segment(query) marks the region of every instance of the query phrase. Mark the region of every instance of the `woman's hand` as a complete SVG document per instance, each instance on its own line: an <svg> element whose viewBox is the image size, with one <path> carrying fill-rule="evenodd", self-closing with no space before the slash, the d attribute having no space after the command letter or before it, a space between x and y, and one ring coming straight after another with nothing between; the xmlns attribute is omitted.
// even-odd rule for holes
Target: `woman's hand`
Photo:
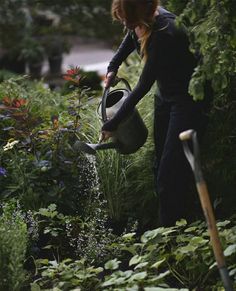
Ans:
<svg viewBox="0 0 236 291"><path fill-rule="evenodd" d="M109 72L106 76L105 81L104 79L104 84L105 88L106 88L110 87L115 78L116 74L115 72Z"/></svg>
<svg viewBox="0 0 236 291"><path fill-rule="evenodd" d="M99 138L99 143L101 143L108 140L109 138L113 136L113 132L107 131L102 130Z"/></svg>

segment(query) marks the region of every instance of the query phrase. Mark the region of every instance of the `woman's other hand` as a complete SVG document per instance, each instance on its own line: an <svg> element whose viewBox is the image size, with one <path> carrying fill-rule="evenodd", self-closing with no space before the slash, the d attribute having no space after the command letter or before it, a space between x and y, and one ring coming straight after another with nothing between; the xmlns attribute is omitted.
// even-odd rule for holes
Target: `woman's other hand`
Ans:
<svg viewBox="0 0 236 291"><path fill-rule="evenodd" d="M113 136L113 132L107 131L102 130L99 138L99 143L101 143L108 140L109 138Z"/></svg>
<svg viewBox="0 0 236 291"><path fill-rule="evenodd" d="M114 72L109 72L106 76L105 81L104 79L104 84L105 88L106 88L110 87L116 76L116 73Z"/></svg>

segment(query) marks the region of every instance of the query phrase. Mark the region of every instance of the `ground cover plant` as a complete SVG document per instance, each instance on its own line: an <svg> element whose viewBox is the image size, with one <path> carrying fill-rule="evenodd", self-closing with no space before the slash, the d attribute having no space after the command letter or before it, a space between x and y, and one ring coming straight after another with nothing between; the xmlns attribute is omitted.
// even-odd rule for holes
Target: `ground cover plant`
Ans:
<svg viewBox="0 0 236 291"><path fill-rule="evenodd" d="M77 67L69 69L64 77L65 87L60 91L52 91L44 81L32 83L26 76L15 76L6 72L0 72L0 278L0 290L56 290L80 290L84 291L103 290L143 290L147 291L168 290L224 290L216 265L205 223L202 219L190 225L183 220L168 228L158 228L156 218L157 204L152 202L156 199L152 177L153 165L152 119L153 115L153 91L137 106L149 130L148 142L138 153L128 156L119 155L115 150L101 151L94 157L79 152L75 142L79 140L97 143L101 125L96 112L101 91L91 92L86 86L91 83L81 80L81 70ZM202 98L203 86L204 81L212 81L215 96L212 107L206 141L202 148L203 169L209 188L220 232L220 236L230 276L236 289L235 168L235 39L235 18L232 13L235 4L232 0L222 1L181 1L170 0L165 2L170 9L180 15L180 20L185 22L189 28L192 49L197 49L202 55L202 59L194 74L189 88L196 99ZM134 86L141 69L138 58L133 55L120 71L120 76L125 77ZM96 76L95 82L99 83Z"/></svg>
<svg viewBox="0 0 236 291"><path fill-rule="evenodd" d="M124 235L115 243L109 246L114 250L119 249L120 253L118 257L114 257L103 265L89 264L85 259L73 261L69 259L61 261L39 260L37 263L38 270L42 276L33 283L33 290L52 290L49 288L59 288L56 290L75 290L78 286L83 290L196 290L223 290L214 258L209 242L209 236L207 232L205 223L197 222L191 225L186 225L186 221L178 221L175 227L165 228L158 228L144 233L139 241L134 233L128 233ZM235 226L231 227L235 222L225 221L217 223L221 233L221 238L230 273L233 279L236 273L235 258L236 253L235 242L236 231ZM178 289L171 288L173 286Z"/></svg>

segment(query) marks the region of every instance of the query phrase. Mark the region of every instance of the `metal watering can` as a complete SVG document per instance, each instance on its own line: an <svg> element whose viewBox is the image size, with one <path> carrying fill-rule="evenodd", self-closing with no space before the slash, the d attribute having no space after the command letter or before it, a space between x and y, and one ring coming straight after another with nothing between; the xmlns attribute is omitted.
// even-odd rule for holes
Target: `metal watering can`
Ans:
<svg viewBox="0 0 236 291"><path fill-rule="evenodd" d="M85 152L89 154L96 154L96 150L115 149L122 154L130 154L136 152L146 141L148 135L148 131L137 109L135 107L131 114L123 121L119 125L112 138L112 142L106 143L91 144L79 141L76 144L77 149ZM116 85L122 81L126 87L122 89L115 89L110 92L110 88L106 88L104 91L101 102L99 105L98 110L101 116L102 122L105 123L109 119L113 117L120 108L125 100L131 92L131 88L129 84L125 79L116 77L114 84Z"/></svg>

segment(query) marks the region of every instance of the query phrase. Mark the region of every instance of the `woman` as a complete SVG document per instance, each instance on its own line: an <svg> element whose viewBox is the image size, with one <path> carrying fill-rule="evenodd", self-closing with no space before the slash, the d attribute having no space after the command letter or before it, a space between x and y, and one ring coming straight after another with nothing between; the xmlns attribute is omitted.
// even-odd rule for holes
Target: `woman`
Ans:
<svg viewBox="0 0 236 291"><path fill-rule="evenodd" d="M183 218L188 219L190 209L187 205L187 198L189 190L189 181L192 177L191 170L185 158L181 144L178 137L180 132L191 128L196 130L200 139L207 123L207 118L204 112L207 102L194 102L188 92L188 88L190 79L198 60L189 50L189 41L183 29L176 26L174 15L159 6L159 0L112 0L112 15L114 19L120 21L129 30L109 65L105 85L109 87L121 64L128 56L132 52L137 49L144 61L144 66L138 82L134 89L115 116L104 124L102 128L102 140L107 140L117 128L120 122L128 116L139 101L151 88L153 84L157 81L159 91L155 98L154 123L154 131L155 149L157 164L155 173L156 189L159 200L159 224L165 226L175 225L176 220Z"/></svg>

